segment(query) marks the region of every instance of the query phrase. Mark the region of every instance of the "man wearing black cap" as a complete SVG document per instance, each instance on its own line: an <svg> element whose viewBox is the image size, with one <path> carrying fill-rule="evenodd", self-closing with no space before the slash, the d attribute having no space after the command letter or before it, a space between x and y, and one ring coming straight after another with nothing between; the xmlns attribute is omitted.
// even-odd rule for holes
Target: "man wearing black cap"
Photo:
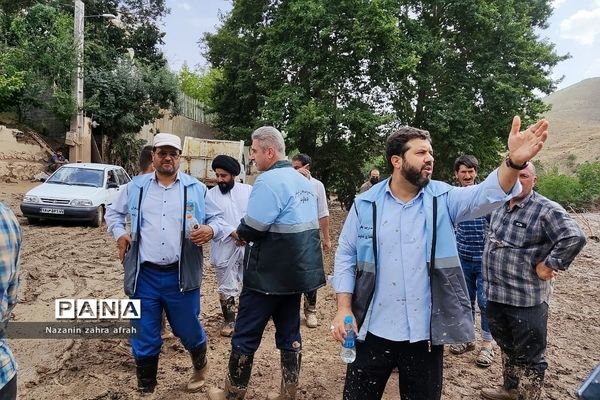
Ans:
<svg viewBox="0 0 600 400"><path fill-rule="evenodd" d="M244 242L240 241L237 235L236 228L242 218L245 214L252 186L239 182L235 182L235 177L239 175L241 170L239 162L235 158L225 155L220 155L214 158L211 166L216 175L217 185L208 191L207 196L213 203L217 204L223 213L224 222L223 227L224 231L221 239L211 241L210 263L215 270L218 287L219 298L224 319L220 332L222 336L229 337L233 334L235 319L235 297L239 295L242 279L242 269L244 253Z"/></svg>

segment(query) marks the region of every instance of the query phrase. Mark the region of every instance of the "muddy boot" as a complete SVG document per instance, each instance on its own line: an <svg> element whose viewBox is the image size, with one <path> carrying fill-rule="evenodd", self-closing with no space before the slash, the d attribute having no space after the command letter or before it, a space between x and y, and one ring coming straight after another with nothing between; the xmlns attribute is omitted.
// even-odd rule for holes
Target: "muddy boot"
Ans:
<svg viewBox="0 0 600 400"><path fill-rule="evenodd" d="M525 370L524 373L519 382L518 394L519 394L518 400L540 400L542 395L542 391L544 376L543 371L541 374L536 371L530 370Z"/></svg>
<svg viewBox="0 0 600 400"><path fill-rule="evenodd" d="M157 356L140 359L136 359L136 371L138 391L144 393L153 393L157 383L157 373L159 357Z"/></svg>
<svg viewBox="0 0 600 400"><path fill-rule="evenodd" d="M496 388L486 388L481 390L481 397L485 399L492 400L518 400L518 394L516 389L507 390L503 387L498 387Z"/></svg>
<svg viewBox="0 0 600 400"><path fill-rule="evenodd" d="M301 361L301 353L297 352L281 351L281 361L282 377L280 393L269 393L267 396L267 400L295 400L298 386L299 376Z"/></svg>
<svg viewBox="0 0 600 400"><path fill-rule="evenodd" d="M195 350L190 351L190 355L192 360L193 368L193 373L187 385L187 390L191 392L197 392L205 385L207 372L208 372L208 366L206 353L207 351L207 345L205 342L201 347Z"/></svg>
<svg viewBox="0 0 600 400"><path fill-rule="evenodd" d="M235 321L235 298L232 296L224 299L220 298L221 305L224 321L220 331L220 335L226 337L231 337L233 333L234 329Z"/></svg>
<svg viewBox="0 0 600 400"><path fill-rule="evenodd" d="M209 400L240 400L244 399L247 387L250 379L254 355L244 355L232 350L229 361L228 373L225 382L225 389L223 390L216 388L210 389L208 393Z"/></svg>

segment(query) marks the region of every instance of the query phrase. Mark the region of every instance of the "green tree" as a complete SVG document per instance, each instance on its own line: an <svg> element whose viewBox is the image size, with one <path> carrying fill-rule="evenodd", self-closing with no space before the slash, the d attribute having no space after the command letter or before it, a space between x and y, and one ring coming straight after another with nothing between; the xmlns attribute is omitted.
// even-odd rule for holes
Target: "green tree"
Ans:
<svg viewBox="0 0 600 400"><path fill-rule="evenodd" d="M342 0L333 2L324 0L259 1L243 0L235 2L231 13L217 33L205 35L204 40L208 47L207 56L213 66L222 70L223 76L216 84L214 107L217 113L217 126L227 138L248 139L252 129L264 124L274 125L285 133L287 145L313 156L315 173L331 189L336 190L342 202L349 206L362 179L361 166L381 148L384 125L392 119L390 114L392 101L384 92L390 83L389 76L400 77L403 72L414 68L416 61L409 46L403 45L394 14L394 5L387 1Z"/></svg>
<svg viewBox="0 0 600 400"><path fill-rule="evenodd" d="M213 101L217 83L222 78L222 74L221 70L215 68L211 68L204 71L200 70L195 72L189 70L188 64L184 64L178 75L181 91L192 98L197 100L204 104L209 110L214 106Z"/></svg>
<svg viewBox="0 0 600 400"><path fill-rule="evenodd" d="M468 153L476 155L481 161L484 171L497 166L500 151L504 150L512 116L520 114L525 125L537 118L546 108L534 92L550 93L556 87L548 72L559 62L567 57L555 55L553 44L539 39L536 30L545 28L552 9L549 0L470 0L416 1L398 0L398 16L405 39L415 44L419 61L402 95L394 93L394 97L409 101L410 108L405 101L396 105L399 121L428 130L432 133L436 155L436 177L450 178L453 160L460 154Z"/></svg>
<svg viewBox="0 0 600 400"><path fill-rule="evenodd" d="M555 83L549 76L550 69L565 57L556 55L552 44L539 40L534 30L545 27L552 8L547 0L437 0L433 1L401 0L342 0L333 2L324 0L238 0L217 33L204 35L208 61L224 72L216 86L214 102L217 126L227 138L247 139L251 130L262 124L273 124L285 132L287 144L313 156L315 171L328 187L336 189L346 204L351 200L356 187L362 180L360 169L364 162L381 153L384 135L398 125L410 125L426 129L432 133L436 155L436 178L451 177L453 160L460 154L471 153L480 158L484 172L498 165L513 115L520 114L526 125L546 109L533 91L552 92Z"/></svg>
<svg viewBox="0 0 600 400"><path fill-rule="evenodd" d="M124 134L138 132L143 125L152 121L161 115L161 110L168 109L174 105L177 97L177 85L176 76L165 68L156 69L137 61L122 57L111 69L89 67L87 72L86 91L91 97L87 100L86 111L94 116L99 123L103 133L107 135L112 139Z"/></svg>
<svg viewBox="0 0 600 400"><path fill-rule="evenodd" d="M3 109L16 111L20 118L27 109L33 106L40 106L53 111L58 115L66 119L76 108L71 94L72 76L75 66L75 57L73 48L72 19L49 5L37 4L28 8L26 12L12 14L0 13L1 23L0 37L2 41L0 47L0 105Z"/></svg>

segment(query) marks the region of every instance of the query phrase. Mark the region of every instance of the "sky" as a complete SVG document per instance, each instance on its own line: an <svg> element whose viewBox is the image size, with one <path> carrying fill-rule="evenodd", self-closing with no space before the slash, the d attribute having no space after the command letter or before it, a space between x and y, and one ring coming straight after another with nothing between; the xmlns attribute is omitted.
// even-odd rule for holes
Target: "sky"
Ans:
<svg viewBox="0 0 600 400"><path fill-rule="evenodd" d="M557 87L561 89L587 78L600 77L600 0L552 0L554 11L549 21L548 29L538 32L540 38L545 38L556 45L556 52L561 55L570 54L571 58L558 64L552 71L552 78L565 77ZM231 0L166 0L171 12L165 19L163 28L166 33L164 51L172 71L179 71L184 62L192 69L207 65L198 43L204 32L214 32L220 24L219 14L228 12L232 6Z"/></svg>

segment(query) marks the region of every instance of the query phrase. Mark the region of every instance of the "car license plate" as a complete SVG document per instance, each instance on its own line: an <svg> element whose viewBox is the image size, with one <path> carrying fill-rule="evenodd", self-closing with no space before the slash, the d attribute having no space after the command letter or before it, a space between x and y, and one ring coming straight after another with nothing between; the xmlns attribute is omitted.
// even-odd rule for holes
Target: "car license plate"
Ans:
<svg viewBox="0 0 600 400"><path fill-rule="evenodd" d="M41 213L52 214L64 214L64 209L52 208L41 208L40 211Z"/></svg>

